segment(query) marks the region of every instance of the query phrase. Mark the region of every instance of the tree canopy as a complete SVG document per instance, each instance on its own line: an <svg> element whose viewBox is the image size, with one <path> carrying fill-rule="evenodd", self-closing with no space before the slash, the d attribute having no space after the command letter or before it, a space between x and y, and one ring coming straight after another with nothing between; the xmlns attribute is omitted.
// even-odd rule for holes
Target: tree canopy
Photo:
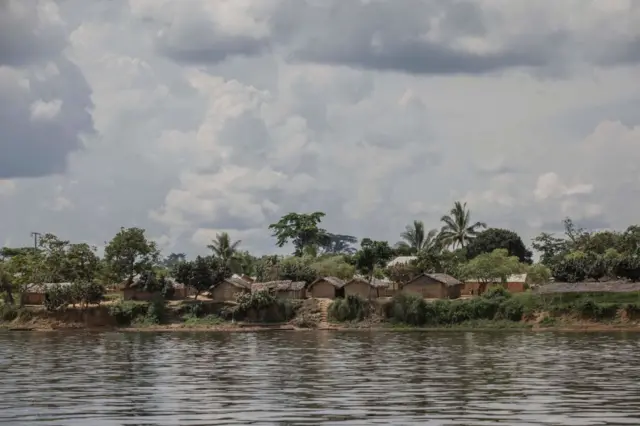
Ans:
<svg viewBox="0 0 640 426"><path fill-rule="evenodd" d="M506 249L510 256L516 256L520 261L528 264L532 263L532 257L533 253L527 249L520 236L511 230L496 228L490 228L481 232L473 239L469 243L466 248L466 254L468 259L472 259L483 253L490 253L497 249Z"/></svg>
<svg viewBox="0 0 640 426"><path fill-rule="evenodd" d="M309 214L301 213L290 213L284 216L276 223L269 225L269 229L273 231L272 236L277 238L277 246L282 247L290 241L293 243L295 250L293 255L302 256L305 248L311 245L320 246L327 243L327 236L326 231L318 226L326 214L322 212L314 212Z"/></svg>
<svg viewBox="0 0 640 426"><path fill-rule="evenodd" d="M441 220L444 224L440 232L440 238L445 246L460 247L465 247L473 239L477 236L480 230L487 227L485 223L481 222L471 222L471 211L467 208L467 204L456 201L453 206L448 215L441 216Z"/></svg>

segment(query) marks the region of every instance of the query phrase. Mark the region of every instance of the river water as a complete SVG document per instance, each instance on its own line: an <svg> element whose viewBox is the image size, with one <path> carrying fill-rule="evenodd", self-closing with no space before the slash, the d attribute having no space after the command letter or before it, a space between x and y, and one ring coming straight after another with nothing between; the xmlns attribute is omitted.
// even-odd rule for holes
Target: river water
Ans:
<svg viewBox="0 0 640 426"><path fill-rule="evenodd" d="M511 425L640 425L640 334L493 332L308 332L218 333L62 333L0 332L0 423L15 425L172 425L276 424Z"/></svg>

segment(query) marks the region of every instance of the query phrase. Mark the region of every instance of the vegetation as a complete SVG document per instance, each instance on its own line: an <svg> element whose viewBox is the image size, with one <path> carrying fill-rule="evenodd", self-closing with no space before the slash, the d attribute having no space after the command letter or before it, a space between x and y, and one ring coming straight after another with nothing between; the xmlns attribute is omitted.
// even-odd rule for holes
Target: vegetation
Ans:
<svg viewBox="0 0 640 426"><path fill-rule="evenodd" d="M370 308L368 302L361 298L353 295L350 295L345 298L338 298L329 306L328 317L336 321L342 322L347 321L358 321L362 320L368 316Z"/></svg>

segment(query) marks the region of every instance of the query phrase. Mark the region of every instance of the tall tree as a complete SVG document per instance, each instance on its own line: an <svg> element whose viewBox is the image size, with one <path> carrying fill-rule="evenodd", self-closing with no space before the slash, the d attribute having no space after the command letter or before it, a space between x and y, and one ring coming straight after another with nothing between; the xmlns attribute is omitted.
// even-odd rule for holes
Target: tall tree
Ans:
<svg viewBox="0 0 640 426"><path fill-rule="evenodd" d="M400 236L404 240L396 243L395 248L411 254L416 254L422 251L432 251L437 250L439 243L437 229L432 229L425 233L425 227L422 221L415 220L412 225L407 225L404 232L402 232Z"/></svg>
<svg viewBox="0 0 640 426"><path fill-rule="evenodd" d="M319 246L326 242L326 230L318 227L326 213L320 212L315 212L310 214L290 213L284 216L276 223L270 225L269 229L273 231L272 236L277 237L277 246L282 247L291 240L295 249L294 256L303 256L305 247L312 245Z"/></svg>
<svg viewBox="0 0 640 426"><path fill-rule="evenodd" d="M338 254L345 253L352 254L357 250L351 245L357 243L358 239L354 236L338 234L326 233L325 236L324 241L322 241L320 245L323 251L326 253Z"/></svg>
<svg viewBox="0 0 640 426"><path fill-rule="evenodd" d="M356 270L361 273L369 277L370 280L373 279L376 268L385 268L388 262L393 257L393 250L386 241L375 241L365 237L362 241L360 250L355 253L354 257Z"/></svg>
<svg viewBox="0 0 640 426"><path fill-rule="evenodd" d="M456 201L449 214L442 216L441 220L444 224L440 232L440 237L444 245L454 247L464 247L474 238L478 235L480 229L486 228L486 224L482 222L471 223L471 211L466 206L466 201L463 205L460 201Z"/></svg>
<svg viewBox="0 0 640 426"><path fill-rule="evenodd" d="M214 256L221 260L222 263L233 270L239 273L239 264L237 261L236 256L238 251L237 249L241 242L240 240L232 241L228 233L227 232L216 234L216 237L208 247L213 252Z"/></svg>
<svg viewBox="0 0 640 426"><path fill-rule="evenodd" d="M71 244L68 246L64 268L64 275L65 281L86 283L93 282L96 278L98 274L100 265L100 260L96 253L96 248L83 243Z"/></svg>
<svg viewBox="0 0 640 426"><path fill-rule="evenodd" d="M476 238L470 241L466 248L466 254L468 259L472 259L483 253L490 253L499 248L507 249L509 256L516 256L522 262L532 264L532 252L527 249L519 235L508 229L490 228L479 233Z"/></svg>
<svg viewBox="0 0 640 426"><path fill-rule="evenodd" d="M162 262L162 264L167 268L172 268L175 264L186 261L186 255L183 253L170 253Z"/></svg>
<svg viewBox="0 0 640 426"><path fill-rule="evenodd" d="M120 281L126 279L131 283L135 275L152 270L153 265L157 262L159 255L159 251L154 241L147 240L144 229L134 227L132 228L122 228L106 246L104 258L108 265L113 279Z"/></svg>
<svg viewBox="0 0 640 426"><path fill-rule="evenodd" d="M480 293L484 292L488 284L494 282L506 282L508 276L518 273L524 270L525 266L520 263L517 257L509 255L506 249L497 249L490 253L484 253L479 255L470 261L463 267L462 272L463 277L472 280L478 280L481 285Z"/></svg>

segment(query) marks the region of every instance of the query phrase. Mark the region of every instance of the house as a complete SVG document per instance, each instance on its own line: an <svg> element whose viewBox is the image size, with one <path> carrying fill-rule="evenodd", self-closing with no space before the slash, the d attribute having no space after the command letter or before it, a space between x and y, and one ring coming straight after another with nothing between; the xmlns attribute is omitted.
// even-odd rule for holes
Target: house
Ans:
<svg viewBox="0 0 640 426"><path fill-rule="evenodd" d="M251 284L251 292L253 293L261 291L268 291L272 293L277 297L283 299L304 299L306 294L305 289L305 281L280 280L278 281L273 281L261 283L255 283Z"/></svg>
<svg viewBox="0 0 640 426"><path fill-rule="evenodd" d="M72 285L70 282L66 282L62 283L50 283L28 284L24 287L28 290L21 295L23 305L40 305L44 304L46 291L51 287L55 286L59 286L63 287Z"/></svg>
<svg viewBox="0 0 640 426"><path fill-rule="evenodd" d="M387 263L387 267L390 267L400 265L408 264L412 262L417 260L419 258L416 256L398 256Z"/></svg>
<svg viewBox="0 0 640 426"><path fill-rule="evenodd" d="M177 282L174 278L166 277L158 278L153 275L136 274L131 281L126 280L119 284L118 287L122 294L122 299L126 300L149 301L161 295L161 291L147 291L145 284L145 278L153 280L163 280L174 288L173 295L169 298L176 300L184 299L191 295L195 294L194 288ZM159 282L155 282L155 284L159 284Z"/></svg>
<svg viewBox="0 0 640 426"><path fill-rule="evenodd" d="M351 295L357 296L363 298L377 298L386 296L385 290L389 288L392 283L387 280L382 280L374 278L370 280L365 277L355 277L345 283L343 288L345 297Z"/></svg>
<svg viewBox="0 0 640 426"><path fill-rule="evenodd" d="M443 273L435 273L433 274L421 274L417 276L403 285L401 291L407 294L417 295L429 299L454 299L460 297L461 291L463 286L462 282L451 276Z"/></svg>
<svg viewBox="0 0 640 426"><path fill-rule="evenodd" d="M317 298L326 298L333 299L344 296L344 289L345 281L336 277L329 277L316 278L316 280L309 285L306 292L308 297Z"/></svg>
<svg viewBox="0 0 640 426"><path fill-rule="evenodd" d="M493 285L503 285L509 292L516 293L524 292L526 288L526 284L527 274L515 274L507 277L506 281L503 282L498 278L486 281L482 281L478 279L466 280L462 289L462 295L481 295L489 287Z"/></svg>
<svg viewBox="0 0 640 426"><path fill-rule="evenodd" d="M211 298L216 301L235 301L238 295L251 292L251 284L240 278L229 277L222 282L212 287L210 291Z"/></svg>

